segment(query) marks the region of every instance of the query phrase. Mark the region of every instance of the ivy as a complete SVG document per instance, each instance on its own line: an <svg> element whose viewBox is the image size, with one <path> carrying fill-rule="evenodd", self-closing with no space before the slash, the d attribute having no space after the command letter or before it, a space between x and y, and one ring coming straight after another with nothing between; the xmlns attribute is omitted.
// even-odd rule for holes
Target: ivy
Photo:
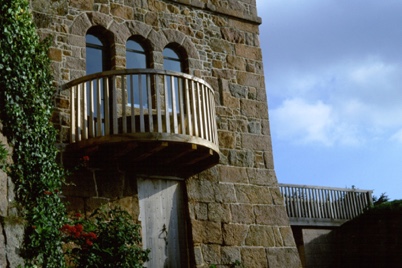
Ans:
<svg viewBox="0 0 402 268"><path fill-rule="evenodd" d="M27 267L65 267L64 257L61 248L61 240L60 229L65 219L65 208L59 196L64 176L63 170L56 161L57 151L55 146L56 138L56 132L50 121L51 116L54 90L50 68L50 62L47 51L49 46L49 42L41 42L33 23L27 0L0 0L0 119L3 125L3 131L13 148L13 165L8 169L15 183L17 200L22 205L25 222L25 232L23 256Z"/></svg>

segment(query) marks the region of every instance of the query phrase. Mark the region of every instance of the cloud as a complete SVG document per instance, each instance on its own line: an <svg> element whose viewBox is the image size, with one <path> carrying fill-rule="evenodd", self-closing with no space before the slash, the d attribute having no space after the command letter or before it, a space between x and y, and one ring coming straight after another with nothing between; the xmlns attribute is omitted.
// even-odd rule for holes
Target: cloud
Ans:
<svg viewBox="0 0 402 268"><path fill-rule="evenodd" d="M367 189L373 188L377 191L376 195L384 191L394 198L401 196L395 184L400 181L401 167L398 162L402 146L402 60L402 32L400 27L402 4L400 0L377 1L373 0L257 0L258 10L263 20L260 29L272 137L275 150L275 162L278 179L282 181L307 184L336 183L340 186L355 184Z"/></svg>
<svg viewBox="0 0 402 268"><path fill-rule="evenodd" d="M289 99L284 101L281 106L271 111L271 123L273 126L273 131L276 136L282 139L289 140L295 143L303 144L310 143L317 143L329 146L340 143L352 144L357 142L357 140L346 135L345 134L346 128L339 121L331 106L320 101L309 103L302 99Z"/></svg>
<svg viewBox="0 0 402 268"><path fill-rule="evenodd" d="M283 72L280 76L267 80L268 97L274 97L274 102L270 101L270 108L271 122L273 131L278 130L275 134L279 139L307 143L319 143L326 146L338 144L347 145L354 145L361 144L367 141L379 139L388 139L397 128L402 128L402 106L400 102L402 98L402 92L399 88L402 83L401 73L402 67L396 64L387 62L378 57L370 56L359 60L337 61L329 62L327 66L319 69L305 70Z"/></svg>
<svg viewBox="0 0 402 268"><path fill-rule="evenodd" d="M271 111L271 120L276 127L274 128L278 136L287 139L291 139L298 143L317 142L329 145L333 143L328 133L333 122L332 108L319 101L315 103L310 104L301 99L290 99L284 101L281 106Z"/></svg>
<svg viewBox="0 0 402 268"><path fill-rule="evenodd" d="M397 141L397 131L402 128L402 89L402 64L400 60L402 37L399 25L402 1L390 0L385 2L360 0L352 1L326 0L289 0L285 2L278 0L257 0L260 12L267 14L261 28L261 43L263 47L267 92L270 110L271 128L274 138L292 142L322 144L326 146L337 145L354 145L372 141L387 140Z"/></svg>
<svg viewBox="0 0 402 268"><path fill-rule="evenodd" d="M400 129L393 134L390 138L391 141L395 141L401 144L402 144L402 128Z"/></svg>

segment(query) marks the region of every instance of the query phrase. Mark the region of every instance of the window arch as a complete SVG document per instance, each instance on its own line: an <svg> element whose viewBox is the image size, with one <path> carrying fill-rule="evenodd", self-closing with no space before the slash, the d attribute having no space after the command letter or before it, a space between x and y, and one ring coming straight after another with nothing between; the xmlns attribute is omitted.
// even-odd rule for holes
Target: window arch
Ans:
<svg viewBox="0 0 402 268"><path fill-rule="evenodd" d="M108 41L113 39L113 34L109 32L101 26L95 26L88 30L85 37L86 41L86 75L111 70L112 66L111 55L111 42ZM111 97L109 100L105 99L106 94L105 92L108 87L106 79L100 79L98 83L87 82L86 91L87 114L90 115L91 120L87 121L91 130L92 129L89 135L100 135L101 133L105 134L108 130L106 127L104 120L107 116L107 102L111 101ZM93 127L99 124L101 124L101 127Z"/></svg>
<svg viewBox="0 0 402 268"><path fill-rule="evenodd" d="M188 72L188 69L187 54L184 48L176 44L169 44L164 48L163 53L163 60L164 58L163 65L165 70L168 70L180 72Z"/></svg>
<svg viewBox="0 0 402 268"><path fill-rule="evenodd" d="M186 67L186 61L183 60L183 55L185 55L185 51L179 46L169 45L163 49L163 66L165 70L173 71L178 72L185 72L187 68ZM181 103L183 103L184 94L183 89L183 84L182 86L183 81L177 77L170 78L170 76L166 76L165 82L167 86L167 94L169 110L174 110L180 112Z"/></svg>
<svg viewBox="0 0 402 268"><path fill-rule="evenodd" d="M108 34L106 30L100 27L93 27L88 30L86 37L86 73L89 74L105 71L111 69L111 57L110 44L107 38Z"/></svg>
<svg viewBox="0 0 402 268"><path fill-rule="evenodd" d="M183 72L183 66L182 61L178 53L174 50L172 48L166 47L163 51L164 65L164 69L167 70L175 71L179 72Z"/></svg>
<svg viewBox="0 0 402 268"><path fill-rule="evenodd" d="M131 106L132 104L136 107L148 107L148 101L147 86L150 86L146 84L147 80L146 75L142 74L133 75L127 76L127 104ZM140 42L133 38L126 41L126 69L138 69L147 68L149 63L148 56L148 52Z"/></svg>
<svg viewBox="0 0 402 268"><path fill-rule="evenodd" d="M146 50L144 48L140 43L134 40L130 39L129 39L126 44L126 68L130 69L131 68L147 68L148 59Z"/></svg>

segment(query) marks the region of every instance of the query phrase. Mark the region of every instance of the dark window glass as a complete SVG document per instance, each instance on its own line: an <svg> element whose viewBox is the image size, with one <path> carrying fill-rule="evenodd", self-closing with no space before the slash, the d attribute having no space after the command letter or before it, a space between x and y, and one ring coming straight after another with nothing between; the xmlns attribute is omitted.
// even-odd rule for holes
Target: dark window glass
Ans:
<svg viewBox="0 0 402 268"><path fill-rule="evenodd" d="M86 73L88 74L92 74L98 72L104 71L104 46L100 40L100 39L93 35L87 33L86 38Z"/></svg>
<svg viewBox="0 0 402 268"><path fill-rule="evenodd" d="M86 34L86 73L87 75L107 70L105 63L107 59L106 59L107 52L105 46L99 38L91 34ZM97 124L98 120L101 120L102 124L101 132L104 134L105 132L104 121L105 101L104 97L105 81L102 79L100 79L99 83L94 82L92 83L88 82L86 86L87 94L87 111L88 115L94 114L93 115L94 120L93 125ZM91 96L95 102L91 104ZM98 111L100 111L100 118L98 118ZM93 111L90 110L93 105ZM97 89L99 84L100 90ZM96 133L97 136L101 133ZM100 95L98 96L99 91ZM100 101L100 105L98 104Z"/></svg>
<svg viewBox="0 0 402 268"><path fill-rule="evenodd" d="M180 72L184 71L182 69L183 64L179 56L173 49L169 48L165 48L163 51L164 63L164 69L172 71ZM180 112L179 109L180 106L179 101L180 100L179 95L179 85L180 81L179 79L175 77L172 82L170 78L170 76L166 76L166 78L165 82L167 83L168 93L168 100L169 110L172 110L173 104L173 99L174 101L175 99L176 106L175 104L176 110L176 111ZM173 98L173 92L174 94L174 99Z"/></svg>
<svg viewBox="0 0 402 268"><path fill-rule="evenodd" d="M147 107L148 100L147 91L147 83L145 75L135 75L131 76L127 76L127 91L128 103L130 106L133 102L136 107ZM126 69L147 68L147 60L146 53L143 47L137 42L132 40L128 40L126 46Z"/></svg>
<svg viewBox="0 0 402 268"><path fill-rule="evenodd" d="M164 69L173 71L182 72L182 64L181 60L179 56L173 49L169 48L165 48L163 52L164 60Z"/></svg>
<svg viewBox="0 0 402 268"><path fill-rule="evenodd" d="M138 43L132 40L128 40L126 46L126 66L128 69L133 68L146 68L146 56L145 51L142 46Z"/></svg>

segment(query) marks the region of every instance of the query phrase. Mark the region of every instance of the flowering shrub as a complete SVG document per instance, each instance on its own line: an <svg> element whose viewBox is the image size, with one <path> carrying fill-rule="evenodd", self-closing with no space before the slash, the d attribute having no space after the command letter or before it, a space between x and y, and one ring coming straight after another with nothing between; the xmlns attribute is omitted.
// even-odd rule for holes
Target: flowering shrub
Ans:
<svg viewBox="0 0 402 268"><path fill-rule="evenodd" d="M79 223L78 223L74 225L65 224L61 229L61 231L67 236L65 237L73 238L73 240L79 241L78 247L79 246L83 249L87 250L87 248L93 245L93 240L97 239L97 235L93 232L85 232L84 229L83 225Z"/></svg>
<svg viewBox="0 0 402 268"><path fill-rule="evenodd" d="M140 225L136 224L127 212L119 208L109 209L101 208L96 210L88 219L83 218L80 214L77 214L72 221L61 228L63 235L68 262L74 267L132 267L136 268L143 267L143 265L148 259L149 250L142 249L141 240Z"/></svg>

